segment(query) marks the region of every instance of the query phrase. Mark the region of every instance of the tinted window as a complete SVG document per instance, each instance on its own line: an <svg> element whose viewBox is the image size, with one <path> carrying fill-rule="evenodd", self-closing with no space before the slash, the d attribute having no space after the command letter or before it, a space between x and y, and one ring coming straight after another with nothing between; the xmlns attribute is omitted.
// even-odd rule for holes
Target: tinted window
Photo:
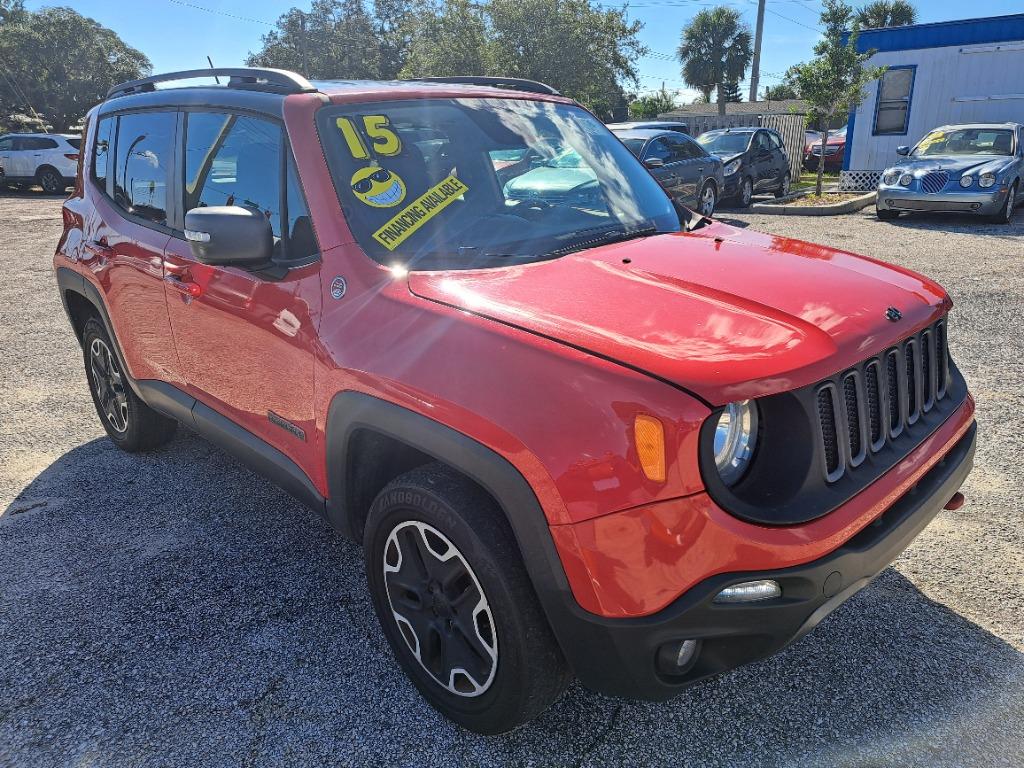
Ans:
<svg viewBox="0 0 1024 768"><path fill-rule="evenodd" d="M190 113L187 119L185 155L185 212L197 207L237 205L260 211L270 220L275 238L281 237L281 128L274 123L251 117L218 113Z"/></svg>
<svg viewBox="0 0 1024 768"><path fill-rule="evenodd" d="M8 137L9 138L0 139L0 151L12 151L14 143L13 139Z"/></svg>
<svg viewBox="0 0 1024 768"><path fill-rule="evenodd" d="M167 186L171 165L177 113L171 112L143 112L120 116L115 152L114 181L114 201L128 213L159 224L167 224L166 205Z"/></svg>
<svg viewBox="0 0 1024 768"><path fill-rule="evenodd" d="M633 155L639 157L643 149L645 141L639 138L627 138L622 139L623 143Z"/></svg>
<svg viewBox="0 0 1024 768"><path fill-rule="evenodd" d="M756 142L759 149L766 150L772 150L772 145L766 132L757 132L756 138Z"/></svg>
<svg viewBox="0 0 1024 768"><path fill-rule="evenodd" d="M99 120L94 150L92 168L92 175L98 184L105 189L106 183L109 153L117 118L110 117Z"/></svg>
<svg viewBox="0 0 1024 768"><path fill-rule="evenodd" d="M672 160L672 153L665 139L659 138L650 143L645 153L645 159L659 159L667 163Z"/></svg>
<svg viewBox="0 0 1024 768"><path fill-rule="evenodd" d="M769 140L772 146L777 149L782 149L783 145L781 139L777 134L773 133L768 133Z"/></svg>
<svg viewBox="0 0 1024 768"><path fill-rule="evenodd" d="M686 159L697 159L707 157L707 154L701 146L689 138L681 140L681 144L683 155Z"/></svg>
<svg viewBox="0 0 1024 768"><path fill-rule="evenodd" d="M23 145L22 148L26 150L38 150L53 149L58 147L57 142L51 139L36 137L27 137L22 140Z"/></svg>
<svg viewBox="0 0 1024 768"><path fill-rule="evenodd" d="M66 140L69 145L76 149L80 149L81 142L81 138L67 138Z"/></svg>

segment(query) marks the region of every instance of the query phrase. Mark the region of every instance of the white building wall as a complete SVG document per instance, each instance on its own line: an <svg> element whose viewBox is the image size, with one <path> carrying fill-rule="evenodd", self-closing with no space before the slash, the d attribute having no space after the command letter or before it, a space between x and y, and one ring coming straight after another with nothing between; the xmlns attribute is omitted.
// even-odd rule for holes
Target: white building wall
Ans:
<svg viewBox="0 0 1024 768"><path fill-rule="evenodd" d="M866 88L868 96L856 112L852 142L848 137L849 170L879 171L895 162L897 146L913 145L930 130L941 125L972 122L1024 122L1024 41L959 47L949 47L877 53L868 63L872 66L917 66L912 95L907 136L872 136L878 87L874 82Z"/></svg>

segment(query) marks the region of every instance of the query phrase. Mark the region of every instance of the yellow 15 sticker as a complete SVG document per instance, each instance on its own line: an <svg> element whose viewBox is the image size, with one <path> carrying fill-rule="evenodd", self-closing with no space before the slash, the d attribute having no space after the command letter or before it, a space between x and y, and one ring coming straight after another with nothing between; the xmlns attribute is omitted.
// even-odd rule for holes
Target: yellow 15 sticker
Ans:
<svg viewBox="0 0 1024 768"><path fill-rule="evenodd" d="M371 148L375 154L383 156L394 156L401 152L401 142L398 136L390 127L389 119L384 115L367 115L362 118L363 125L366 135L371 139ZM345 140L351 155L354 159L361 160L370 159L369 151L352 121L346 117L340 117L335 121Z"/></svg>

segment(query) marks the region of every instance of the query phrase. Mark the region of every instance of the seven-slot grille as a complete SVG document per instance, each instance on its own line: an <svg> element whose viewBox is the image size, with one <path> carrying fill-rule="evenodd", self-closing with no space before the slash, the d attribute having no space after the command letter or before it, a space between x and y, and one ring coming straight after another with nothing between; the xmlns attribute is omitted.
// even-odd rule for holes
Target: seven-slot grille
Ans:
<svg viewBox="0 0 1024 768"><path fill-rule="evenodd" d="M945 187L948 181L950 175L945 171L928 172L923 176L921 181L923 191L930 194L938 193Z"/></svg>
<svg viewBox="0 0 1024 768"><path fill-rule="evenodd" d="M816 394L822 453L827 482L835 482L847 471L860 465L868 455L879 451L913 425L945 396L949 380L948 351L946 336L946 320L942 319L880 355L819 385Z"/></svg>

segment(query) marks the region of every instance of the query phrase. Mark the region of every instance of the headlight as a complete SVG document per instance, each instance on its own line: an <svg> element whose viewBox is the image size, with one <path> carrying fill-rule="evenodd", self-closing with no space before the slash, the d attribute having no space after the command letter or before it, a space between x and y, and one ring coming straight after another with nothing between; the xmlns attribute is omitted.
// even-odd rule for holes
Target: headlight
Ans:
<svg viewBox="0 0 1024 768"><path fill-rule="evenodd" d="M741 159L735 159L724 166L724 175L730 175L735 173L739 170L741 163Z"/></svg>
<svg viewBox="0 0 1024 768"><path fill-rule="evenodd" d="M979 186L983 188L988 188L993 186L996 182L996 176L991 173L983 173L979 178Z"/></svg>
<svg viewBox="0 0 1024 768"><path fill-rule="evenodd" d="M961 177L959 182L960 186L964 188L970 187L973 183L973 177L969 175L965 175Z"/></svg>
<svg viewBox="0 0 1024 768"><path fill-rule="evenodd" d="M899 182L900 186L909 187L913 180L912 174L906 173L900 177Z"/></svg>
<svg viewBox="0 0 1024 768"><path fill-rule="evenodd" d="M729 403L720 415L716 427L714 438L714 448L716 467L723 482L728 486L732 486L742 478L748 468L756 446L758 426L757 406L750 400Z"/></svg>
<svg viewBox="0 0 1024 768"><path fill-rule="evenodd" d="M899 171L888 171L883 175L882 180L884 184L888 186L892 186L896 184L899 179Z"/></svg>

